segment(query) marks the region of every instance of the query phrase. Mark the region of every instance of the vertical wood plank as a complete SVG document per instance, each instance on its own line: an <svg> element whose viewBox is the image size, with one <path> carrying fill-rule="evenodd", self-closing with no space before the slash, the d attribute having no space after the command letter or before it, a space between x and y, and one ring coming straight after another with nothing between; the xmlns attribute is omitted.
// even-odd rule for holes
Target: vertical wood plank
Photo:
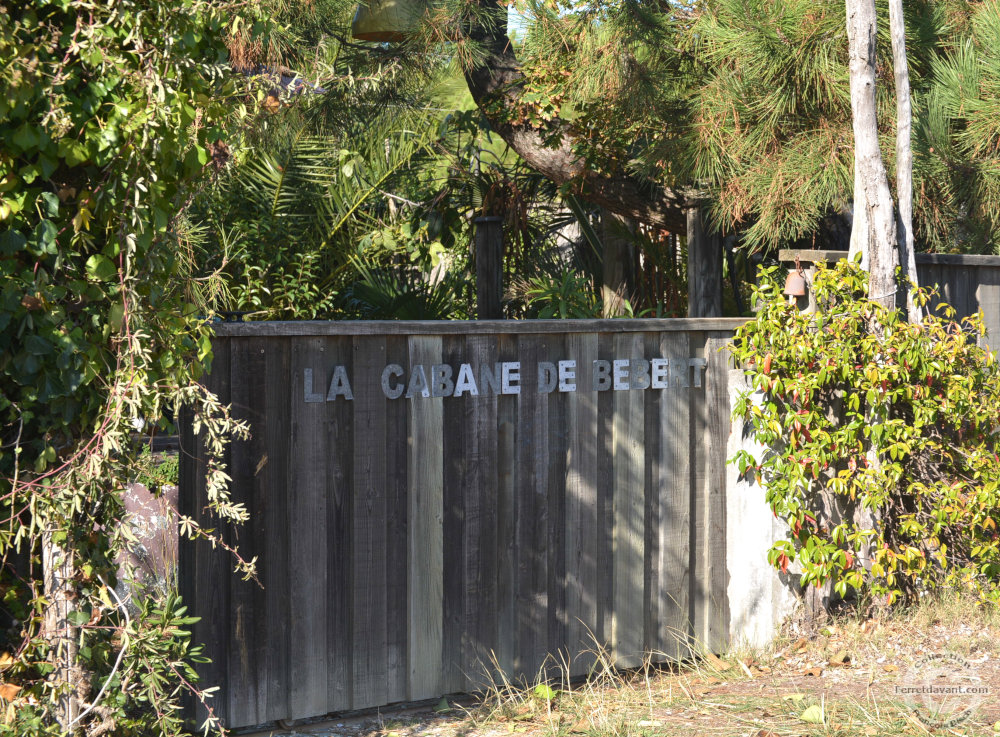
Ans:
<svg viewBox="0 0 1000 737"><path fill-rule="evenodd" d="M248 440L233 442L230 500L246 507L250 519L245 525L232 525L232 541L247 561L259 554L255 544L259 537L261 521L256 513L255 472L264 455L265 420L257 399L263 395L265 338L251 338L237 341L233 347L231 363L231 397L233 417L249 423L251 436ZM259 653L256 626L257 607L260 603L255 595L256 583L233 576L230 585L230 615L232 619L228 657L229 684L226 692L229 702L229 718L235 723L259 723L258 710L257 670Z"/></svg>
<svg viewBox="0 0 1000 737"><path fill-rule="evenodd" d="M465 483L463 546L465 552L464 567L462 663L467 679L462 687L467 690L486 685L495 673L491 661L498 647L497 536L498 459L496 438L497 422L497 396L479 387L479 396L463 396L452 401L465 401L468 409L463 430L467 438L467 477ZM467 336L464 340L463 361L473 366L494 365L497 360L496 340L490 336Z"/></svg>
<svg viewBox="0 0 1000 737"><path fill-rule="evenodd" d="M547 482L547 401L538 394L535 370L540 356L545 356L546 336L520 335L517 342L521 379L521 390L517 397L517 436L516 461L518 468L516 534L518 631L518 651L514 667L517 672L529 675L537 673L546 655L548 606L545 537L548 531Z"/></svg>
<svg viewBox="0 0 1000 737"><path fill-rule="evenodd" d="M257 557L262 584L267 578L266 564L262 561L266 536L266 488L259 473L267 466L267 436L265 432L266 355L272 341L269 337L241 340L234 352L231 366L233 410L235 416L248 422L250 426L250 438L233 446L233 502L245 504L249 518L247 522L234 528L234 537L238 542L240 554L246 560ZM268 628L264 618L266 602L264 590L256 581L245 581L235 575L230 585L230 605L234 622L229 653L230 671L229 699L232 718L241 722L263 722L266 709L266 651Z"/></svg>
<svg viewBox="0 0 1000 737"><path fill-rule="evenodd" d="M612 643L615 662L621 667L635 667L641 663L644 617L642 609L643 591L644 489L643 458L643 396L640 389L617 390L612 387L614 412L613 425L614 471L613 494L613 543L614 609ZM634 360L643 357L642 335L638 333L615 335L614 343L616 360Z"/></svg>
<svg viewBox="0 0 1000 737"><path fill-rule="evenodd" d="M708 464L707 473L708 485L705 512L706 530L704 559L706 563L705 578L708 583L709 602L706 620L705 644L713 652L722 653L728 644L729 617L728 594L728 569L726 563L726 460L728 441L732 426L728 387L729 353L724 349L729 340L725 334L709 333L706 342L706 368L701 387L706 396L707 417Z"/></svg>
<svg viewBox="0 0 1000 737"><path fill-rule="evenodd" d="M354 666L354 635L357 627L363 627L365 623L355 623L353 615L353 593L354 499L354 442L363 442L364 438L356 439L354 428L354 402L338 397L334 402L326 402L325 419L326 474L325 478L327 547L326 572L326 646L327 680L326 688L328 711L354 708L353 678ZM324 338L323 355L330 356L320 376L329 381L330 366L344 365L350 377L354 377L352 340L345 337ZM326 394L326 386L318 386L313 389ZM302 401L296 394L293 400Z"/></svg>
<svg viewBox="0 0 1000 737"><path fill-rule="evenodd" d="M573 662L573 675L586 673L594 662L594 649L593 633L598 631L595 585L597 581L597 563L599 556L597 510L597 465L598 395L592 388L591 374L593 363L597 358L598 340L596 333L567 335L567 356L576 359L577 391L567 394L567 429L570 434L567 464L566 523L567 646Z"/></svg>
<svg viewBox="0 0 1000 737"><path fill-rule="evenodd" d="M380 379L385 362L385 338L377 336L357 336L353 338L354 428L353 486L354 494L352 556L353 620L356 624L353 640L353 702L356 709L384 704L387 690L386 501L385 398L381 392Z"/></svg>
<svg viewBox="0 0 1000 737"><path fill-rule="evenodd" d="M664 390L651 387L643 392L644 448L643 488L644 506L643 581L643 650L654 655L657 660L661 660L658 638L659 616L658 606L659 598L658 562L659 556L659 485L661 456L660 421L660 406ZM649 361L660 356L659 333L643 333L643 356Z"/></svg>
<svg viewBox="0 0 1000 737"><path fill-rule="evenodd" d="M442 692L457 692L464 687L462 645L467 633L464 615L464 600L468 582L466 578L466 558L469 554L466 535L469 521L466 517L467 498L475 491L468 486L470 472L469 463L469 425L471 421L467 397L443 399L443 427L448 429L442 435L443 459L443 497L444 511L443 534L443 581ZM445 336L442 341L442 363L453 367L462 362L465 345L465 336Z"/></svg>
<svg viewBox="0 0 1000 737"><path fill-rule="evenodd" d="M547 600L548 604L546 654L568 656L567 641L568 622L567 617L566 554L567 454L569 446L569 433L567 429L567 394L558 391L558 374L556 374L554 389L539 397L546 402L546 456L544 463L547 470L546 493L548 528L544 533L543 550L546 556ZM544 357L550 363L557 365L558 360L566 356L566 336L552 335L547 341Z"/></svg>
<svg viewBox="0 0 1000 737"><path fill-rule="evenodd" d="M710 492L711 464L708 405L704 386L699 388L692 386L687 390L691 398L690 413L691 486L690 504L691 516L690 540L691 560L690 613L695 647L702 650L709 647L711 592L711 581L706 577L709 567L707 538L709 530L706 514L709 507L708 501ZM706 337L704 333L691 333L690 338L691 356L705 357Z"/></svg>
<svg viewBox="0 0 1000 737"><path fill-rule="evenodd" d="M408 582L409 612L408 627L409 699L416 700L440 695L442 682L443 574L443 460L441 439L443 431L442 399L417 397L408 400L410 413L410 440L408 456L409 498L408 560L409 564ZM414 336L409 339L410 367L420 364L428 366L441 363L442 346L440 337Z"/></svg>
<svg viewBox="0 0 1000 737"><path fill-rule="evenodd" d="M513 673L519 645L516 541L519 476L517 461L517 396L503 395L497 398L497 599L497 663L502 672ZM496 338L498 362L517 361L517 338L511 335L501 335Z"/></svg>
<svg viewBox="0 0 1000 737"><path fill-rule="evenodd" d="M658 480L658 540L657 573L658 649L669 657L678 659L687 656L691 626L689 613L691 576L690 536L691 498L691 427L690 418L691 390L668 378L668 387L661 390L659 419L660 429ZM661 333L659 337L659 355L669 360L685 359L691 356L688 335L683 333Z"/></svg>
<svg viewBox="0 0 1000 737"><path fill-rule="evenodd" d="M267 460L258 475L263 491L261 499L264 509L258 512L264 524L263 535L264 549L260 560L264 598L264 616L260 618L265 626L258 629L258 636L265 645L261 722L292 718L289 706L289 624L292 614L289 608L288 566L289 562L288 514L287 480L289 456L290 408L294 398L290 394L291 358L290 338L277 338L269 341L266 354L264 398L267 421L265 425L265 448Z"/></svg>
<svg viewBox="0 0 1000 737"><path fill-rule="evenodd" d="M597 600L597 628L594 633L601 649L611 649L612 643L614 614L615 610L613 536L614 525L613 506L616 455L614 445L614 390L598 390L598 424L596 430L597 452L597 517L598 529L597 538L598 552L596 581L591 584ZM615 356L614 335L601 332L598 336L598 360L612 361Z"/></svg>
<svg viewBox="0 0 1000 737"><path fill-rule="evenodd" d="M985 267L977 271L979 282L977 289L977 299L979 307L983 312L987 335L983 343L996 352L1000 346L1000 267Z"/></svg>
<svg viewBox="0 0 1000 737"><path fill-rule="evenodd" d="M407 659L407 600L408 462L408 400L401 397L386 402L385 442L387 533L386 561L387 633L387 702L397 702L407 699L408 664ZM386 362L406 366L408 362L408 349L406 337L389 335L386 339Z"/></svg>
<svg viewBox="0 0 1000 737"><path fill-rule="evenodd" d="M200 725L210 711L226 724L233 724L226 695L228 688L228 662L230 615L229 588L231 573L231 562L227 554L202 539L188 544L192 555L193 577L193 598L187 602L193 615L200 617L193 634L195 641L203 644L210 662L197 665L201 688L216 687L220 689L205 704L197 703L194 718ZM203 438L190 431L190 444L182 452L191 454L188 458L192 465L191 516L204 528L216 530L217 534L228 537L228 527L207 511L206 484L206 467L207 457ZM207 386L225 405L231 402L231 354L235 342L240 339L216 339L213 343L213 362L211 372L207 378ZM223 461L227 469L232 470L233 450L231 445Z"/></svg>
<svg viewBox="0 0 1000 737"><path fill-rule="evenodd" d="M294 719L318 715L328 712L328 630L326 616L328 608L327 567L328 561L327 500L327 433L330 410L326 401L305 402L305 370L312 371L314 392L325 394L335 365L350 364L350 352L343 350L327 350L339 344L319 338L304 338L295 342L292 349L290 459L288 493L289 527L286 533L289 547L289 608L292 614L289 631L289 705ZM340 396L336 402L346 401Z"/></svg>

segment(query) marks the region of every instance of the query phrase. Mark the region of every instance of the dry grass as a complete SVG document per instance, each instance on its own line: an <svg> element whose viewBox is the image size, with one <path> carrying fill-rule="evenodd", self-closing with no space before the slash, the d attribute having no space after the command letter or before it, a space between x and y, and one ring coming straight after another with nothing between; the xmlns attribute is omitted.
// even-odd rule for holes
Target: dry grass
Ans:
<svg viewBox="0 0 1000 737"><path fill-rule="evenodd" d="M832 737L926 735L1000 735L1000 705L1000 664L995 643L1000 642L1000 612L960 599L929 600L912 609L864 618L850 611L821 624L794 623L767 648L741 647L719 655L702 652L688 662L671 664L652 656L637 669L616 670L609 652L597 646L583 656L593 664L589 679L570 680L567 660L550 658L530 682L512 682L494 662L485 670L492 675L488 686L474 701L443 714L416 714L397 721L383 717L365 727L319 731L300 729L300 734L364 737L608 737ZM928 654L953 652L969 660L991 689L991 696L966 722L937 730L925 726L893 687L906 681Z"/></svg>

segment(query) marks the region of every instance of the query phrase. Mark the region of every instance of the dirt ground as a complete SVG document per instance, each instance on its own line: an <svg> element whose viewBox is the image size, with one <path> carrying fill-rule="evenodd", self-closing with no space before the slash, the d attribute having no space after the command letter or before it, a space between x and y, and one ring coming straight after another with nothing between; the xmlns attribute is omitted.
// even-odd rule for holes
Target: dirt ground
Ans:
<svg viewBox="0 0 1000 737"><path fill-rule="evenodd" d="M336 716L250 734L256 737L511 737L627 737L706 736L774 737L816 735L1000 735L1000 616L995 612L958 602L924 607L906 615L873 619L845 618L825 624L790 625L783 636L768 648L712 655L677 669L651 668L603 677L596 682L575 684L563 690L531 684L520 688L497 687L477 696L458 697L439 703Z"/></svg>

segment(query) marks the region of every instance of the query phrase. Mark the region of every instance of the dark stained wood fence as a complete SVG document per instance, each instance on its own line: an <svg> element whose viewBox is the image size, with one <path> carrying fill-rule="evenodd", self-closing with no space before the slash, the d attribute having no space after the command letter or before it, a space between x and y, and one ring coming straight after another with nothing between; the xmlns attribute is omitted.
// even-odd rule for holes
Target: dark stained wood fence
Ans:
<svg viewBox="0 0 1000 737"><path fill-rule="evenodd" d="M940 300L951 304L956 310L956 317L960 319L974 314L981 309L988 332L986 344L994 348L1000 347L1000 256L948 254L932 254L918 253L915 258L920 285L924 287L938 286ZM820 250L783 250L779 256L782 262L792 263L797 255L805 268L818 261L831 261L844 257L844 252Z"/></svg>
<svg viewBox="0 0 1000 737"><path fill-rule="evenodd" d="M694 319L443 323L257 323L220 325L213 346L215 358L208 385L252 426L253 438L233 445L227 457L234 495L251 513L247 526L223 531L245 556L257 556L262 587L234 576L226 554L203 543L183 545L180 558L182 593L200 620L193 632L214 662L199 669L206 685L221 686L213 707L231 728L426 698L477 688L499 668L514 677L534 678L550 653L569 657L573 674L586 673L596 643L606 647L621 666L637 665L645 651L682 655L693 641L717 650L726 644L729 624L726 563L725 464L730 422L726 344L740 319ZM387 399L380 384L383 367L445 364L481 366L520 361L521 393ZM704 358L705 369L689 372L687 384L671 373L668 388L593 391L589 367L597 360L657 358ZM204 455L188 424L182 437L182 512L204 520ZM577 391L538 393L535 365L575 358ZM306 369L313 371L313 395L326 392L335 366L344 366L354 398L307 402Z"/></svg>

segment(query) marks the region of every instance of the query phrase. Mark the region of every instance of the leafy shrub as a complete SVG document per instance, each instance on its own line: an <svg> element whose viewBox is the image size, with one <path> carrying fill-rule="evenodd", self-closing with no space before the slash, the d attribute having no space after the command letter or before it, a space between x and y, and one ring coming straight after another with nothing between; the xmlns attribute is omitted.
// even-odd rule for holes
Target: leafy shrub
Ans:
<svg viewBox="0 0 1000 737"><path fill-rule="evenodd" d="M775 516L789 522L790 538L773 543L768 562L786 572L793 562L801 569L801 584L832 582L837 594L865 588L877 595L910 600L942 585L973 589L980 598L1000 601L1000 541L996 524L1000 502L1000 371L993 355L976 343L984 333L981 315L955 323L953 309L944 304L917 324L908 324L899 310L887 310L867 298L867 275L854 264L842 262L833 269L819 269L813 286L818 304L815 314L804 314L786 301L773 269L765 271L754 298L760 302L756 318L738 330L732 347L754 388L739 398L734 410L766 450L757 457L743 450L730 461L762 485ZM929 306L932 293L917 291L918 303Z"/></svg>

